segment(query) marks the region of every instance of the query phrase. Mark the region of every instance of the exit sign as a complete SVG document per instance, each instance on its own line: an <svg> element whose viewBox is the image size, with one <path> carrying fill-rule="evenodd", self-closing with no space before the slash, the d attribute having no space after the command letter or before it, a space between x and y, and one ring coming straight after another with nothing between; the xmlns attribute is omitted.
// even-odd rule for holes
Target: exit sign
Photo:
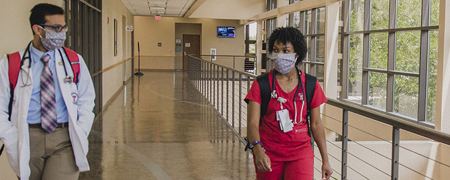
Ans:
<svg viewBox="0 0 450 180"><path fill-rule="evenodd" d="M155 15L154 19L155 17L155 20L161 20L162 19L160 15Z"/></svg>

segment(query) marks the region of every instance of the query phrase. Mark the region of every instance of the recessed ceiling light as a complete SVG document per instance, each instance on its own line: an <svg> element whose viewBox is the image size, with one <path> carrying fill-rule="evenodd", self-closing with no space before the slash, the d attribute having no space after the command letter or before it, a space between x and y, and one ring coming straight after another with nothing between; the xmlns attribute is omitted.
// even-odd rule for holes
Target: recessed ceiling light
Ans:
<svg viewBox="0 0 450 180"><path fill-rule="evenodd" d="M149 4L166 4L168 2L149 2Z"/></svg>
<svg viewBox="0 0 450 180"><path fill-rule="evenodd" d="M150 7L151 10L165 10L165 8L163 7Z"/></svg>

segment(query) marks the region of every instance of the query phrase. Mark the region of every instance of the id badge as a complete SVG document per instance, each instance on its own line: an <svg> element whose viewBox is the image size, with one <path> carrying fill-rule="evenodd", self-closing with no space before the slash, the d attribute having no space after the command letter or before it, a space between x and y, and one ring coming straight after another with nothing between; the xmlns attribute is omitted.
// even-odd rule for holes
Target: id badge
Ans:
<svg viewBox="0 0 450 180"><path fill-rule="evenodd" d="M289 116L289 111L287 109L284 109L277 111L277 121L279 121L280 126L281 130L285 133L293 130L293 125Z"/></svg>

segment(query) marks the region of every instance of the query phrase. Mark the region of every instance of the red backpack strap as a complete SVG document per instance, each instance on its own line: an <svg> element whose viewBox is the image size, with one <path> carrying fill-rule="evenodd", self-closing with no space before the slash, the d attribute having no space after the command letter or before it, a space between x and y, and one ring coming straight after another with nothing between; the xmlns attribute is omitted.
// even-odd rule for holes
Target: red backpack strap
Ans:
<svg viewBox="0 0 450 180"><path fill-rule="evenodd" d="M8 55L9 73L8 73L10 84L12 87L11 91L14 92L14 90L16 86L19 73L21 64L21 61L19 52L14 52L16 53L8 54Z"/></svg>
<svg viewBox="0 0 450 180"><path fill-rule="evenodd" d="M74 76L74 83L78 83L78 77L80 72L80 68L78 54L74 51L68 48L64 47L63 48L64 50L66 55L70 61Z"/></svg>

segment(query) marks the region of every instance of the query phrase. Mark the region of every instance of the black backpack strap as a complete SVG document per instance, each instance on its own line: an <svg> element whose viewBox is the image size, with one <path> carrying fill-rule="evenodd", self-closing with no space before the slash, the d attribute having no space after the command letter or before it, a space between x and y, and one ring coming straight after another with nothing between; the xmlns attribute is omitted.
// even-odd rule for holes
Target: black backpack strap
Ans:
<svg viewBox="0 0 450 180"><path fill-rule="evenodd" d="M261 104L260 119L262 119L266 114L266 113L270 99L271 99L271 90L269 80L269 73L267 72L257 77L257 81L259 85L260 89L261 99Z"/></svg>
<svg viewBox="0 0 450 180"><path fill-rule="evenodd" d="M311 103L314 95L316 83L317 83L317 78L311 75L305 73L305 94L307 101L307 116L306 114L308 129L308 134L311 138L311 144L314 151L314 138L311 130L310 123L311 107Z"/></svg>

